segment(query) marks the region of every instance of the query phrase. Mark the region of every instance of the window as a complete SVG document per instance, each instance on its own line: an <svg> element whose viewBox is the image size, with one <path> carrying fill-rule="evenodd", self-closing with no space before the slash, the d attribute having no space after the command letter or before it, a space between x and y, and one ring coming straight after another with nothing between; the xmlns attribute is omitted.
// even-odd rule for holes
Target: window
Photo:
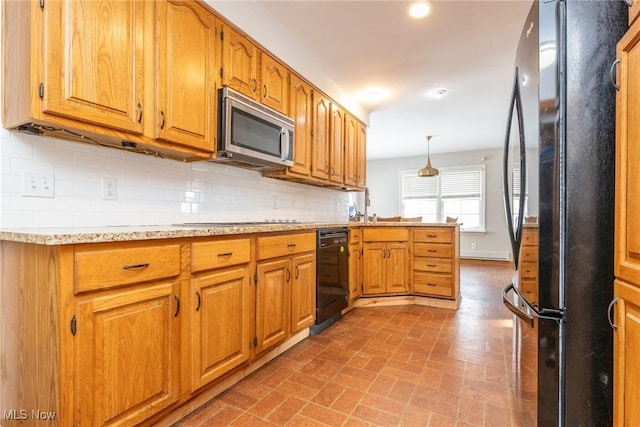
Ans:
<svg viewBox="0 0 640 427"><path fill-rule="evenodd" d="M417 177L417 170L411 170L401 171L401 191L402 215L406 217L423 216L423 222L445 222L446 217L457 217L462 224L461 229L465 231L484 231L485 227L484 214L485 210L484 193L484 166L476 166L453 168L440 168L440 174L434 178Z"/></svg>

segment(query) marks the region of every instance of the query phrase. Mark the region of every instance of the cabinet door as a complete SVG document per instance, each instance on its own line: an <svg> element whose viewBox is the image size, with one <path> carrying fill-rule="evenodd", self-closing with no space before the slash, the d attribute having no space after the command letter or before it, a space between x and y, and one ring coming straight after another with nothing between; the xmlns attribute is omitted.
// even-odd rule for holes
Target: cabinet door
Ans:
<svg viewBox="0 0 640 427"><path fill-rule="evenodd" d="M365 243L363 246L363 258L362 265L367 267L362 269L363 279L363 295L383 294L387 292L386 287L386 278L385 265L387 249L385 244L379 243Z"/></svg>
<svg viewBox="0 0 640 427"><path fill-rule="evenodd" d="M356 173L357 179L357 187L362 189L366 189L366 126L358 122L357 147Z"/></svg>
<svg viewBox="0 0 640 427"><path fill-rule="evenodd" d="M637 400L640 395L640 342L640 288L615 280L614 295L619 299L616 308L616 322L617 328L615 332L614 345L614 426L640 426L640 407Z"/></svg>
<svg viewBox="0 0 640 427"><path fill-rule="evenodd" d="M291 287L291 332L294 333L314 324L315 320L316 298L316 257L314 253L293 257L292 264L293 275Z"/></svg>
<svg viewBox="0 0 640 427"><path fill-rule="evenodd" d="M355 188L357 184L357 147L358 125L357 121L353 117L346 113L345 123L344 140L344 185L350 187Z"/></svg>
<svg viewBox="0 0 640 427"><path fill-rule="evenodd" d="M390 243L387 247L387 252L385 261L386 267L386 275L387 293L406 293L409 291L408 280L408 243Z"/></svg>
<svg viewBox="0 0 640 427"><path fill-rule="evenodd" d="M312 155L312 166L311 175L316 178L323 180L328 180L329 176L329 134L330 112L330 104L329 100L317 92L313 93L313 127L312 136L313 146Z"/></svg>
<svg viewBox="0 0 640 427"><path fill-rule="evenodd" d="M75 370L77 377L74 393L75 405L80 425L94 426L111 425L135 425L177 401L179 396L179 333L180 303L177 295L179 282L165 282L125 291L106 293L84 299L76 305Z"/></svg>
<svg viewBox="0 0 640 427"><path fill-rule="evenodd" d="M236 268L219 271L192 280L193 304L191 308L193 329L192 362L192 392L214 380L249 359L251 342L250 333L250 312L249 281L250 273L248 265Z"/></svg>
<svg viewBox="0 0 640 427"><path fill-rule="evenodd" d="M311 163L312 143L311 136L313 103L311 94L312 89L307 83L294 74L291 76L290 93L290 112L295 122L294 143L294 155L293 157L294 165L290 168L291 172L302 175L309 176Z"/></svg>
<svg viewBox="0 0 640 427"><path fill-rule="evenodd" d="M290 329L290 290L289 286L291 278L291 262L288 258L272 261L260 262L257 266L256 301L256 332L257 342L256 353L262 352L283 341L288 337Z"/></svg>
<svg viewBox="0 0 640 427"><path fill-rule="evenodd" d="M134 1L128 2L115 0L85 1L64 0L47 2L43 10L46 31L43 41L45 45L44 101L43 108L46 112L137 134L143 133L144 71L144 39L151 34L144 28L145 16L154 3Z"/></svg>
<svg viewBox="0 0 640 427"><path fill-rule="evenodd" d="M215 139L216 74L218 46L216 42L216 28L217 22L214 15L195 2L170 0L157 3L157 37L159 45L157 52L157 77L156 84L158 89L157 114L156 138L180 144L213 151Z"/></svg>
<svg viewBox="0 0 640 427"><path fill-rule="evenodd" d="M285 66L269 55L263 52L261 55L261 72L260 77L262 85L261 94L261 102L266 105L288 116L289 98L289 88L290 72Z"/></svg>
<svg viewBox="0 0 640 427"><path fill-rule="evenodd" d="M616 126L616 176L615 269L616 276L632 283L640 284L640 196L640 143L640 85L637 80L640 75L640 20L636 20L634 24L620 41L617 48L617 55L621 60L619 67L619 79L620 89L617 93L616 106L617 121Z"/></svg>
<svg viewBox="0 0 640 427"><path fill-rule="evenodd" d="M337 184L343 184L344 178L344 166L343 162L344 158L344 146L345 112L340 107L333 103L331 103L330 112L331 112L330 133L330 138L329 142L330 148L330 169L329 180Z"/></svg>
<svg viewBox="0 0 640 427"><path fill-rule="evenodd" d="M361 296L361 283L362 285L361 276L361 257L360 244L349 244L349 299L352 300Z"/></svg>
<svg viewBox="0 0 640 427"><path fill-rule="evenodd" d="M222 57L223 64L222 81L223 85L228 86L252 98L256 98L258 93L257 80L257 61L258 49L252 42L230 27L225 26L223 30L223 48Z"/></svg>

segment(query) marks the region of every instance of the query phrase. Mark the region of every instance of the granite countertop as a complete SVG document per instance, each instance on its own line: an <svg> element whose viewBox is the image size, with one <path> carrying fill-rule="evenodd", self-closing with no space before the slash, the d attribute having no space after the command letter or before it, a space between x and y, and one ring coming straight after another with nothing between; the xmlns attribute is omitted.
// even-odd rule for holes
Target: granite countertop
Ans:
<svg viewBox="0 0 640 427"><path fill-rule="evenodd" d="M224 225L212 223L167 225L131 226L79 227L25 228L7 229L0 229L0 240L35 244L50 245L113 242L211 236L303 230L314 230L318 228L343 227L372 227L377 226L408 227L454 227L460 224L452 223L372 222L311 222L309 223L258 223L250 224Z"/></svg>

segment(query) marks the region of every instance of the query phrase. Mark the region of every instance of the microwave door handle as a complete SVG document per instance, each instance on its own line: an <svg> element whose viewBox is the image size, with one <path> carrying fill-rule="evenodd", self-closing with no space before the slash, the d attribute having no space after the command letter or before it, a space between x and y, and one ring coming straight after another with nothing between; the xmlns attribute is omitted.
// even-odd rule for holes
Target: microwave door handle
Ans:
<svg viewBox="0 0 640 427"><path fill-rule="evenodd" d="M287 160L289 156L290 149L289 138L289 133L286 128L282 127L280 131L280 134L281 152L282 153L281 158L283 160Z"/></svg>

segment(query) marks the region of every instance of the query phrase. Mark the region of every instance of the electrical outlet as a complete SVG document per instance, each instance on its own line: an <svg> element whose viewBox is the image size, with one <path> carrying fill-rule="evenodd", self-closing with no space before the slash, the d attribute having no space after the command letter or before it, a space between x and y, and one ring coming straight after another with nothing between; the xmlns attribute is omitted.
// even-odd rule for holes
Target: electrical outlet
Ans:
<svg viewBox="0 0 640 427"><path fill-rule="evenodd" d="M475 250L476 248L477 250L477 243L473 242L472 244L471 242L471 249Z"/></svg>
<svg viewBox="0 0 640 427"><path fill-rule="evenodd" d="M53 198L55 193L54 188L55 179L53 174L31 173L25 172L23 176L23 196L28 197L36 197Z"/></svg>
<svg viewBox="0 0 640 427"><path fill-rule="evenodd" d="M117 200L117 179L112 177L102 177L102 200Z"/></svg>

